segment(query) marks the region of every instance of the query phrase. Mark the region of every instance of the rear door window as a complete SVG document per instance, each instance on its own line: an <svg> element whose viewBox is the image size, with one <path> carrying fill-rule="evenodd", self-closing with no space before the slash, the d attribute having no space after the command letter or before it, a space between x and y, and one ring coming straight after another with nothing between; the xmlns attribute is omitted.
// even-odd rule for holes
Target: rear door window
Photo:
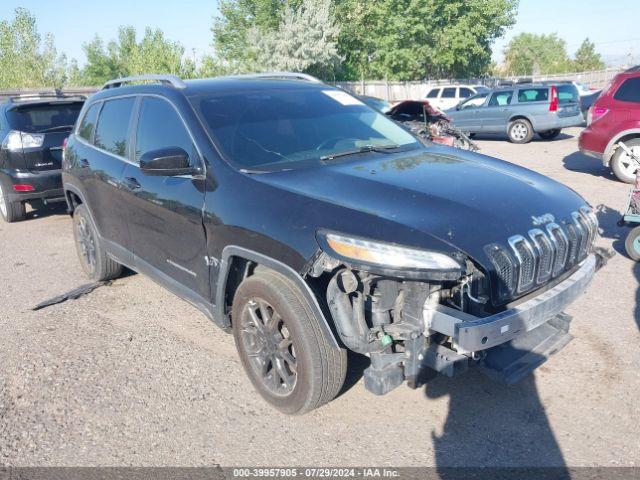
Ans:
<svg viewBox="0 0 640 480"><path fill-rule="evenodd" d="M105 101L98 120L97 128L95 134L94 144L98 147L121 157L127 157L128 137L128 129L131 115L135 101L134 97L123 98Z"/></svg>
<svg viewBox="0 0 640 480"><path fill-rule="evenodd" d="M197 151L183 122L171 104L163 99L152 97L146 97L142 100L136 136L135 155L137 162L143 154L150 151L170 147L180 147L188 154L193 165L197 157Z"/></svg>
<svg viewBox="0 0 640 480"><path fill-rule="evenodd" d="M615 93L614 98L616 100L627 102L640 103L640 77L626 79Z"/></svg>
<svg viewBox="0 0 640 480"><path fill-rule="evenodd" d="M443 91L441 98L456 98L456 88L444 88Z"/></svg>
<svg viewBox="0 0 640 480"><path fill-rule="evenodd" d="M472 96L474 92L470 89L469 88L461 87L459 90L459 94L460 98L468 98Z"/></svg>
<svg viewBox="0 0 640 480"><path fill-rule="evenodd" d="M502 91L493 93L488 103L488 107L497 106L506 106L510 104L513 95L513 91Z"/></svg>
<svg viewBox="0 0 640 480"><path fill-rule="evenodd" d="M437 98L439 94L440 90L439 88L434 88L428 93L427 98Z"/></svg>
<svg viewBox="0 0 640 480"><path fill-rule="evenodd" d="M549 100L549 88L528 88L519 90L518 95L518 103L536 102L547 101Z"/></svg>
<svg viewBox="0 0 640 480"><path fill-rule="evenodd" d="M79 136L89 142L92 142L98 115L100 108L101 102L94 104L88 109L81 122L78 129L78 136Z"/></svg>
<svg viewBox="0 0 640 480"><path fill-rule="evenodd" d="M20 131L32 133L46 133L54 131L63 131L72 129L83 105L83 102L69 102L59 103L52 103L25 105L16 106L6 112L8 121L11 128Z"/></svg>

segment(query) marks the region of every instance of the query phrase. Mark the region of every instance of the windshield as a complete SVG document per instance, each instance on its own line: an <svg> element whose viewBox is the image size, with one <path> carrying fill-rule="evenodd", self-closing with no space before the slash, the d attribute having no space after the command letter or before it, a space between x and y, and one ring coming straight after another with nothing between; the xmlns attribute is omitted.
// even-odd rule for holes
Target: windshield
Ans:
<svg viewBox="0 0 640 480"><path fill-rule="evenodd" d="M83 105L83 102L69 102L65 103L54 103L27 105L21 105L11 109L6 112L8 122L12 129L32 133L44 132L54 130L60 131L71 130L76 120Z"/></svg>
<svg viewBox="0 0 640 480"><path fill-rule="evenodd" d="M306 88L295 90L289 88L281 90L271 89L224 93L191 99L203 117L206 125L226 157L233 163L245 169L258 169L289 168L305 162L319 162L321 158L330 158L337 154L372 147L394 147L406 149L418 148L422 145L415 137L382 114L368 107L359 100L343 91L327 88L323 90ZM367 154L379 154L379 152L368 150Z"/></svg>

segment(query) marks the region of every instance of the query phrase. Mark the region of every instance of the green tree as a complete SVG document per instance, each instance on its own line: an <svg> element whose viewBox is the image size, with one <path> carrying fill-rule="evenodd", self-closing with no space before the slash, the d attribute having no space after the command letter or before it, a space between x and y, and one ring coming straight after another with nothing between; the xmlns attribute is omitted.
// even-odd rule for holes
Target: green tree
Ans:
<svg viewBox="0 0 640 480"><path fill-rule="evenodd" d="M505 67L506 73L514 75L522 75L564 73L571 70L571 63L567 53L566 42L555 34L536 34L523 32L517 35L510 41L505 50Z"/></svg>
<svg viewBox="0 0 640 480"><path fill-rule="evenodd" d="M228 71L244 71L248 69L254 59L250 51L251 46L248 36L250 30L256 28L262 32L276 31L279 25L282 13L287 6L297 7L301 0L221 0L219 6L219 14L214 20L212 30L214 37L213 45L217 54L223 61Z"/></svg>
<svg viewBox="0 0 640 480"><path fill-rule="evenodd" d="M264 71L288 71L309 72L325 78L332 78L335 70L341 60L337 50L337 43L339 30L333 17L331 6L331 0L305 0L296 8L287 5L282 14L282 19L277 29L264 32L257 27L250 29L248 33L248 38L252 55L255 60L253 70Z"/></svg>
<svg viewBox="0 0 640 480"><path fill-rule="evenodd" d="M0 21L0 88L57 87L62 86L66 79L66 57L57 53L52 35L46 34L43 41L38 31L35 17L27 10L23 8L16 8L13 20L6 20Z"/></svg>
<svg viewBox="0 0 640 480"><path fill-rule="evenodd" d="M84 52L87 58L87 63L80 75L86 85L99 85L113 78L149 73L170 73L187 77L194 76L195 68L194 62L184 57L184 48L180 43L167 39L161 30L147 28L139 42L135 30L132 26L123 26L119 28L117 40L110 41L106 46L100 37L96 36L93 40L83 45Z"/></svg>
<svg viewBox="0 0 640 480"><path fill-rule="evenodd" d="M492 42L503 34L506 28L514 23L517 6L517 0L382 0L374 2L362 0L347 0L336 4L338 11L337 18L345 18L340 39L340 50L346 59L346 71L360 76L406 80L412 80L427 77L465 77L485 74L490 66Z"/></svg>
<svg viewBox="0 0 640 480"><path fill-rule="evenodd" d="M605 64L600 55L595 50L595 44L586 38L576 52L573 64L574 71L579 72L594 70L601 70L605 68Z"/></svg>

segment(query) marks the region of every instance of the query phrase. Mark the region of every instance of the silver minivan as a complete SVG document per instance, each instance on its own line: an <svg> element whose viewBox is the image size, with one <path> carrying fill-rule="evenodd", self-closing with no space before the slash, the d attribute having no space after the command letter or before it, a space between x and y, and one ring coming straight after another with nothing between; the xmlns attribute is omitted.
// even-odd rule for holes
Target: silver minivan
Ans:
<svg viewBox="0 0 640 480"><path fill-rule="evenodd" d="M479 133L506 134L512 143L529 143L536 132L543 139L548 140L556 138L563 128L581 125L584 120L580 107L580 98L576 87L569 83L542 83L510 86L479 93L462 102L455 107L445 111L456 126L466 132L474 134Z"/></svg>

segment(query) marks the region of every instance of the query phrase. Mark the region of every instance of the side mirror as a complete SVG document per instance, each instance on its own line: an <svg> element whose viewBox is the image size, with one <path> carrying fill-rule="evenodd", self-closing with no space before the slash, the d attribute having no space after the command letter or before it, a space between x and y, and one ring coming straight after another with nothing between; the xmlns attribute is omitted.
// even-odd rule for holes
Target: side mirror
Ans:
<svg viewBox="0 0 640 480"><path fill-rule="evenodd" d="M195 168L190 166L189 157L186 151L178 147L170 147L166 148L145 152L140 158L140 167L142 172L147 175L154 176L172 176L187 175L195 173Z"/></svg>
<svg viewBox="0 0 640 480"><path fill-rule="evenodd" d="M457 104L459 105L456 105L455 109L458 111L462 110L463 107L462 104Z"/></svg>

